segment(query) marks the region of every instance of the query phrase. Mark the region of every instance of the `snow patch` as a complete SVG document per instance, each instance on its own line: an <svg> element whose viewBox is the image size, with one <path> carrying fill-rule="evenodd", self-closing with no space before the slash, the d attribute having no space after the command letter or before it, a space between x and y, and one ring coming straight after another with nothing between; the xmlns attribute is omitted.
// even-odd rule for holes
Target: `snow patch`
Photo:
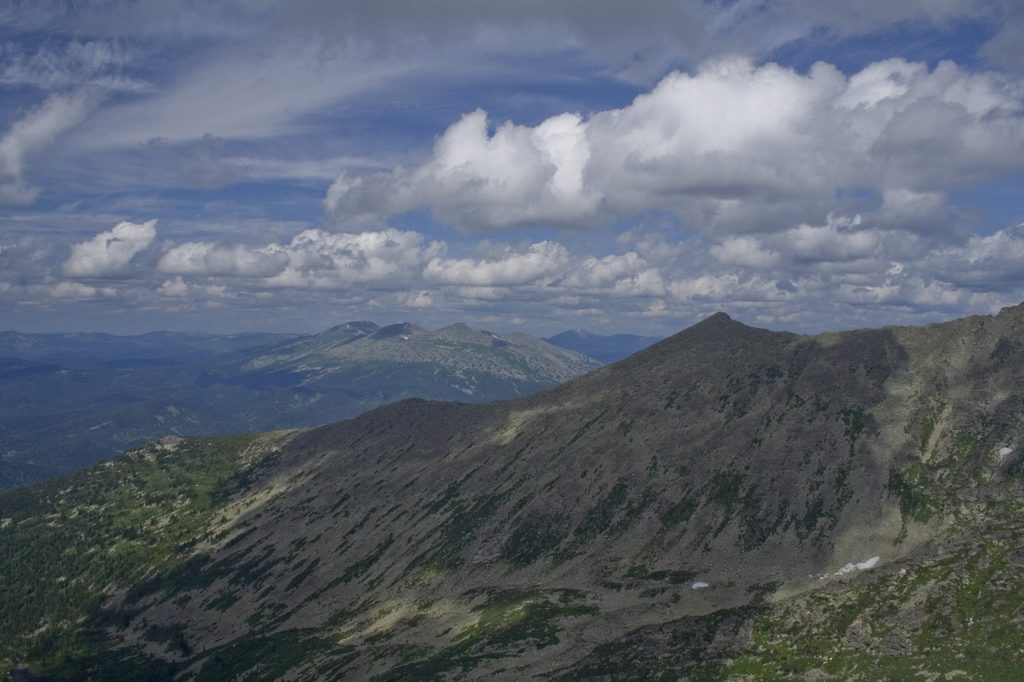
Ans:
<svg viewBox="0 0 1024 682"><path fill-rule="evenodd" d="M857 571L871 569L876 565L880 558L879 556L875 556L866 560L855 563L851 562L846 564L836 571L833 575L838 576L848 574Z"/></svg>
<svg viewBox="0 0 1024 682"><path fill-rule="evenodd" d="M710 587L709 583L701 581L696 581L691 584L691 589L696 590L704 589Z"/></svg>
<svg viewBox="0 0 1024 682"><path fill-rule="evenodd" d="M1011 447L1001 447L998 451L998 456L1001 461L1014 452L1014 449Z"/></svg>

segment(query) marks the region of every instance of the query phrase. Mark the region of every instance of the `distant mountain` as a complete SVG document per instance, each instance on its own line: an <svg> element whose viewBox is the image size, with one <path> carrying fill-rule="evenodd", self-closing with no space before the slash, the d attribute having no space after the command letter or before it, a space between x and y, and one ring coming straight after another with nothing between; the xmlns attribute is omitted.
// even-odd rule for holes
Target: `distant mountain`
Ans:
<svg viewBox="0 0 1024 682"><path fill-rule="evenodd" d="M329 386L364 386L369 391L387 391L399 397L423 396L417 387L429 386L433 396L444 399L480 401L515 397L557 384L601 366L577 353L553 346L528 335L516 333L500 335L485 331L478 331L460 323L431 332L407 323L378 328L371 323L359 322L336 327L322 334L280 345L265 353L256 354L240 368L247 374L287 372L302 377L304 385Z"/></svg>
<svg viewBox="0 0 1024 682"><path fill-rule="evenodd" d="M600 366L594 360L521 334L497 335L458 325L431 332L406 324L380 328L369 322L351 322L312 336L256 335L232 336L157 334L127 337L92 334L40 335L0 333L0 350L17 356L0 360L0 489L90 465L144 441L170 434L231 433L315 425L350 417L387 402L412 397L480 402L515 397L554 385Z"/></svg>
<svg viewBox="0 0 1024 682"><path fill-rule="evenodd" d="M544 339L548 343L575 351L596 359L606 364L620 360L659 341L659 337L651 337L628 334L619 334L604 336L580 329L565 331Z"/></svg>
<svg viewBox="0 0 1024 682"><path fill-rule="evenodd" d="M206 357L210 355L242 351L300 337L296 334L247 333L226 335L170 332L162 331L130 336L122 336L100 333L65 333L27 334L11 331L0 332L0 358L8 358L89 366L106 363L160 361L166 364L177 364Z"/></svg>
<svg viewBox="0 0 1024 682"><path fill-rule="evenodd" d="M636 680L665 679L1022 679L1021 595L1024 591L1024 306L944 324L803 336L752 328L718 314L620 362L525 398L482 405L405 400L323 428L224 438L163 439L82 473L0 495L0 661L27 665L32 673L107 679L125 675L148 679L477 679ZM424 331L388 330L388 342L411 341ZM283 367L300 360L281 352Z"/></svg>

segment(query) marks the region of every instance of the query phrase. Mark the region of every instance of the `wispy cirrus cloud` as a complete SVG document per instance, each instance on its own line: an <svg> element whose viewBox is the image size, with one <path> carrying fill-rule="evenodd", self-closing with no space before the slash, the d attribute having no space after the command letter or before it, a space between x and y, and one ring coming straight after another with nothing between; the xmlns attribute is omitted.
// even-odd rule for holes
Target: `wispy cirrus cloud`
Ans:
<svg viewBox="0 0 1024 682"><path fill-rule="evenodd" d="M26 166L29 160L57 142L59 137L83 121L98 103L99 98L96 93L88 91L77 91L68 94L52 95L15 122L0 140L0 204L31 204L39 194L40 189L32 185L25 177Z"/></svg>
<svg viewBox="0 0 1024 682"><path fill-rule="evenodd" d="M31 86L47 91L66 89L94 88L100 90L126 92L143 92L151 86L142 79L123 73L123 68L139 60L138 50L119 42L90 40L82 41L73 39L60 46L45 44L29 52L10 42L0 46L0 86Z"/></svg>

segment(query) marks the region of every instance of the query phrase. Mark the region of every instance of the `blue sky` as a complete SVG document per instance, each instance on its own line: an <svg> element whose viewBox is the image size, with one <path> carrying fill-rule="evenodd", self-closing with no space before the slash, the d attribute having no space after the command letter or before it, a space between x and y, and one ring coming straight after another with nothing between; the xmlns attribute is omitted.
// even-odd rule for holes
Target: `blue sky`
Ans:
<svg viewBox="0 0 1024 682"><path fill-rule="evenodd" d="M479 327L547 334L572 326L603 332L671 333L718 309L756 325L805 331L930 321L996 310L1024 299L1024 12L1015 0L699 2L405 2L0 2L0 329L138 332L154 329L316 331L345 320L412 321L432 328L460 320Z"/></svg>

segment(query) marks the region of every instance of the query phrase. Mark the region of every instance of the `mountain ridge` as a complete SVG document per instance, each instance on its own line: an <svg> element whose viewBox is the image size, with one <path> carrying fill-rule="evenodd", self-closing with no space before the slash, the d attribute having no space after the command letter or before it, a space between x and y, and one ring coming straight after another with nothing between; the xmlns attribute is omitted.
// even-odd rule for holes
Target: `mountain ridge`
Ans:
<svg viewBox="0 0 1024 682"><path fill-rule="evenodd" d="M53 571L78 568L70 594L116 585L84 620L115 644L92 649L78 634L69 670L98 670L130 661L198 679L268 672L361 679L420 679L444 674L571 679L813 675L817 669L845 679L895 676L960 669L976 679L993 669L1020 670L1012 641L1014 588L1024 584L1024 517L1022 307L927 327L899 327L808 336L757 329L718 314L614 365L524 398L484 405L405 400L326 427L231 440L199 439L147 446L67 482L0 496L0 543L42 574L10 559L0 572L14 612L36 607L18 596L50 570L16 539L68 533L98 513L144 530L133 540L112 529L115 546L146 548L151 557L101 575L85 544ZM190 494L197 469L220 462L225 476L197 478L211 491L207 507ZM29 617L4 626L28 643L40 622ZM150 481L182 480L172 491L173 509ZM976 654L965 659L948 633L960 633ZM169 537L147 530L146 518L163 518ZM188 539L189 557L177 558L175 538ZM54 665L19 649L40 671ZM71 613L50 622L77 622Z"/></svg>

